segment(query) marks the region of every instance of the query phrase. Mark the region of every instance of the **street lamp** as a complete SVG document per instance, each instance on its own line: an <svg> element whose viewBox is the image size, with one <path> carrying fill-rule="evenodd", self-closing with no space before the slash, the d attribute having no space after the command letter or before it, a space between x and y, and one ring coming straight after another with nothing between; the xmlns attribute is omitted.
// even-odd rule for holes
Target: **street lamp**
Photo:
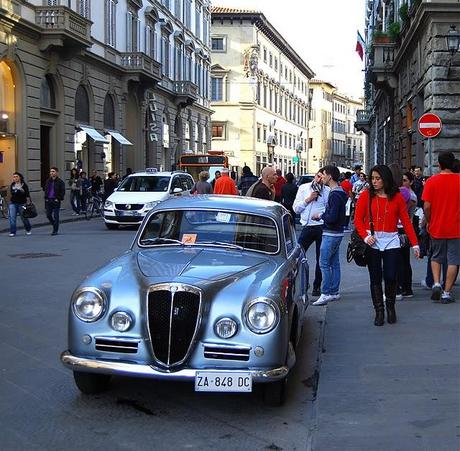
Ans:
<svg viewBox="0 0 460 451"><path fill-rule="evenodd" d="M274 160L274 149L277 143L276 144L276 139L275 134L271 133L267 136L267 140L266 142L267 146L268 160L269 164L273 164Z"/></svg>
<svg viewBox="0 0 460 451"><path fill-rule="evenodd" d="M451 55L452 56L459 50L460 44L460 32L457 30L455 25L451 25L449 30L446 36L446 40L447 48Z"/></svg>

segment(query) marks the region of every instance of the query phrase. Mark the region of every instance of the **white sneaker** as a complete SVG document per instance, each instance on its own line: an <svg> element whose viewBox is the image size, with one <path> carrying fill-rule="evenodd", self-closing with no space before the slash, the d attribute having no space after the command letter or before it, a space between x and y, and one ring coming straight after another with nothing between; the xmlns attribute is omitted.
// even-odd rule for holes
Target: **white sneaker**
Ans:
<svg viewBox="0 0 460 451"><path fill-rule="evenodd" d="M397 301L401 301L403 298L402 294L396 294L395 299Z"/></svg>
<svg viewBox="0 0 460 451"><path fill-rule="evenodd" d="M322 294L321 294L320 298L316 301L311 304L314 306L318 306L325 305L330 301L332 300L330 295Z"/></svg>
<svg viewBox="0 0 460 451"><path fill-rule="evenodd" d="M432 288L427 285L425 277L424 279L422 279L420 283L422 288L426 289L427 290L431 290Z"/></svg>
<svg viewBox="0 0 460 451"><path fill-rule="evenodd" d="M10 233L9 235L10 237L14 237L16 235L14 233Z"/></svg>
<svg viewBox="0 0 460 451"><path fill-rule="evenodd" d="M331 303L333 301L338 301L342 298L341 297L340 293L338 293L336 294L330 295L330 299Z"/></svg>
<svg viewBox="0 0 460 451"><path fill-rule="evenodd" d="M30 236L31 235L31 231L26 231L26 235Z"/></svg>

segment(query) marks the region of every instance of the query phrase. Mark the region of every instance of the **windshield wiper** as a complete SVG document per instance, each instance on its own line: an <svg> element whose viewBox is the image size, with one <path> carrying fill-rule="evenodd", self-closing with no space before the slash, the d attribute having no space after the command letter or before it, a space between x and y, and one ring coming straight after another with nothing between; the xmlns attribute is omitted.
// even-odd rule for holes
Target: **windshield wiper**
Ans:
<svg viewBox="0 0 460 451"><path fill-rule="evenodd" d="M199 241L199 242L195 244L200 245L204 245L208 244L217 245L228 247L235 249L244 250L244 247L242 246L231 243L226 242L214 241Z"/></svg>
<svg viewBox="0 0 460 451"><path fill-rule="evenodd" d="M178 244L183 245L185 244L181 241L174 239L156 237L158 238L153 238L142 240L141 239L141 243L142 245L161 244Z"/></svg>

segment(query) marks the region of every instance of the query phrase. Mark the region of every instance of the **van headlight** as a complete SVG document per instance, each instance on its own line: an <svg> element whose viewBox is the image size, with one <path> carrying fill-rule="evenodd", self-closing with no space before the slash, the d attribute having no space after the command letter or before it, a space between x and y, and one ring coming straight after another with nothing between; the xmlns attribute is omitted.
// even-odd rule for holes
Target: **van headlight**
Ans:
<svg viewBox="0 0 460 451"><path fill-rule="evenodd" d="M264 298L260 297L248 302L245 307L244 312L244 317L246 324L251 331L257 334L264 334L269 332L275 328L278 323L280 314L279 313L279 309L275 302L268 298Z"/></svg>
<svg viewBox="0 0 460 451"><path fill-rule="evenodd" d="M107 305L107 299L103 292L96 288L84 288L75 293L72 300L72 308L75 315L81 320L85 322L93 322L99 319L105 312Z"/></svg>

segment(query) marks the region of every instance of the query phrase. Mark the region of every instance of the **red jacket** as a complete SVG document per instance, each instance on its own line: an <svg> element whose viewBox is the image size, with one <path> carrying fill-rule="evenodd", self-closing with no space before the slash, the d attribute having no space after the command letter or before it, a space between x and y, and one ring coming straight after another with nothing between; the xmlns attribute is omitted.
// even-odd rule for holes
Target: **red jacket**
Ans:
<svg viewBox="0 0 460 451"><path fill-rule="evenodd" d="M217 179L214 186L214 194L229 195L238 195L238 191L234 182L227 174L223 173L222 176Z"/></svg>
<svg viewBox="0 0 460 451"><path fill-rule="evenodd" d="M414 246L418 244L416 235L412 224L408 215L406 203L399 191L391 200L377 196L373 197L371 205L375 231L394 232L398 232L397 228L398 220L400 220L412 246ZM360 236L364 239L367 237L367 230L370 230L369 221L370 223L370 216L368 210L370 191L365 189L361 194L357 202L355 216L355 226Z"/></svg>

